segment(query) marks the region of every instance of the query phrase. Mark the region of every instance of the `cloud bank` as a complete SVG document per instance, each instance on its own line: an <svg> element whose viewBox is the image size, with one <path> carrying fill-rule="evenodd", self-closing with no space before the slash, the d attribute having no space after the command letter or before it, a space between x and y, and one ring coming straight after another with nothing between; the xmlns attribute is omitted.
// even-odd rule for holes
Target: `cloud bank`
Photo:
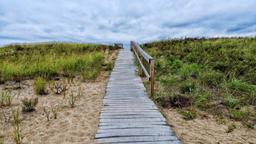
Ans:
<svg viewBox="0 0 256 144"><path fill-rule="evenodd" d="M0 45L12 43L35 42L54 41L77 42L105 43L122 42L127 43L131 40L135 40L140 42L144 42L161 39L187 37L202 37L231 36L256 36L256 0L228 0L224 1L216 0L128 0L52 0L0 0Z"/></svg>

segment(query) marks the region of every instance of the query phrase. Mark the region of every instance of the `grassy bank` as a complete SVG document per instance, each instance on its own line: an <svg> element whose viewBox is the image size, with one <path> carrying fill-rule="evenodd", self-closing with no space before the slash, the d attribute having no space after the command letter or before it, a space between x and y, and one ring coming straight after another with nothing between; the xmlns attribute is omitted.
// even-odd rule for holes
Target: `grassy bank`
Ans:
<svg viewBox="0 0 256 144"><path fill-rule="evenodd" d="M149 43L143 45L143 48L156 59L155 69L156 75L157 93L153 99L164 107L176 107L181 108L180 113L184 115L187 119L194 119L197 115L197 110L205 111L218 116L240 121L249 127L253 127L256 123L256 112L255 114L256 99L256 38L218 38L214 39L189 39L162 41Z"/></svg>
<svg viewBox="0 0 256 144"><path fill-rule="evenodd" d="M77 74L81 74L86 78L95 78L103 68L107 69L111 69L112 63L105 60L110 52L115 49L114 47L101 45L87 44L79 44L57 43L53 43L49 44L43 44L23 45L19 45L7 46L0 49L0 80L2 83L8 80L12 80L19 81L23 79L28 79L33 78L39 76L49 79L51 79L56 76L65 76L69 77Z"/></svg>

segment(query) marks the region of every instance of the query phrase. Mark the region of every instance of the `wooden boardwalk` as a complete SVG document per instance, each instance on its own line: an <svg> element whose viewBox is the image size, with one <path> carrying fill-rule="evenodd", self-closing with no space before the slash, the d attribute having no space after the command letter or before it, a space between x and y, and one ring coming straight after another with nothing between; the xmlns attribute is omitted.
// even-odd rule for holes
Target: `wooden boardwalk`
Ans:
<svg viewBox="0 0 256 144"><path fill-rule="evenodd" d="M179 144L180 142L177 138L174 133L166 122L165 118L161 114L158 109L155 105L148 97L145 91L145 88L140 77L136 75L135 70L134 60L132 52L128 49L122 49L119 54L114 68L112 72L108 83L107 90L106 94L103 101L103 107L101 112L100 119L99 128L96 135L96 139L97 143L108 144L125 143L134 144L138 143L145 144Z"/></svg>

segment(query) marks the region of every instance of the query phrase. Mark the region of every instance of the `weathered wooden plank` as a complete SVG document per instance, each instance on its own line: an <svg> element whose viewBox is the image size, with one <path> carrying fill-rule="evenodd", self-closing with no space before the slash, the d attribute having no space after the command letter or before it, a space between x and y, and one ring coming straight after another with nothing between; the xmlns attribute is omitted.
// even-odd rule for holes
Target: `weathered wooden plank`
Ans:
<svg viewBox="0 0 256 144"><path fill-rule="evenodd" d="M118 135L118 136L122 137L127 136L131 137L134 136L132 137L141 136L168 136L172 137L170 135L170 131L160 131L162 130L154 131L144 131L142 128L141 130L131 131L127 131L123 130L113 131L101 133L97 133L96 135L96 139L98 139L108 137L113 137Z"/></svg>
<svg viewBox="0 0 256 144"><path fill-rule="evenodd" d="M159 141L157 142L162 141L170 141L168 142L173 141L178 139L174 136L169 137L171 136L139 136L137 137L132 137L134 138L128 137L114 137L102 138L98 140L101 143L107 143L111 142L113 143L128 142L154 142Z"/></svg>
<svg viewBox="0 0 256 144"><path fill-rule="evenodd" d="M132 125L127 125L129 126L125 125L113 125L101 126L100 128L101 130L116 129L145 129L150 128L148 129L161 128L169 128L169 126L167 125L153 125L147 124L143 125L139 124L136 125L136 124Z"/></svg>
<svg viewBox="0 0 256 144"><path fill-rule="evenodd" d="M145 118L143 119L100 119L100 122L105 123L131 123L135 122L133 123L141 122L145 123L156 122L164 122L166 121L162 118Z"/></svg>

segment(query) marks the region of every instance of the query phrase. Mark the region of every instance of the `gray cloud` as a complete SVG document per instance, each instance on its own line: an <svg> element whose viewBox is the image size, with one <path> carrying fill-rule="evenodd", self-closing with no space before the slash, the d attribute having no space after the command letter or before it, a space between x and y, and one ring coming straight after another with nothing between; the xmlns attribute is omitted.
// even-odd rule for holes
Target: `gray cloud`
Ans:
<svg viewBox="0 0 256 144"><path fill-rule="evenodd" d="M256 4L256 0L229 0L225 1L213 0L171 0L103 0L99 1L93 0L75 0L71 1L67 0L22 0L2 0L0 3L0 45L16 42L58 41L85 42L111 43L116 41L123 42L128 42L131 40L135 40L142 42L161 39L183 37L200 37L204 36L208 37L223 36L254 36L256 33L256 13L255 8Z"/></svg>

